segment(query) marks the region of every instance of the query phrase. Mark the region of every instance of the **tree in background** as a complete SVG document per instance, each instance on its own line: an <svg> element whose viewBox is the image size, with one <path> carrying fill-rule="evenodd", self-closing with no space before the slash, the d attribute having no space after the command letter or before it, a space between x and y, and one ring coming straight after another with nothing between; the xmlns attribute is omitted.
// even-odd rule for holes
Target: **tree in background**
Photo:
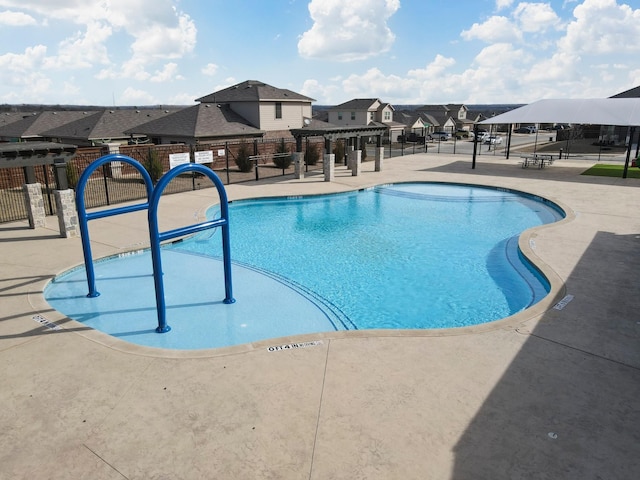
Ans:
<svg viewBox="0 0 640 480"><path fill-rule="evenodd" d="M308 144L305 152L304 159L306 165L316 165L319 159L319 153L317 144Z"/></svg>
<svg viewBox="0 0 640 480"><path fill-rule="evenodd" d="M154 185L158 182L163 173L163 167L156 150L149 148L146 160L142 164L149 174Z"/></svg>
<svg viewBox="0 0 640 480"><path fill-rule="evenodd" d="M254 164L253 160L250 157L250 152L249 145L243 140L239 145L237 155L235 158L235 162L241 172L245 172L244 173L252 171Z"/></svg>

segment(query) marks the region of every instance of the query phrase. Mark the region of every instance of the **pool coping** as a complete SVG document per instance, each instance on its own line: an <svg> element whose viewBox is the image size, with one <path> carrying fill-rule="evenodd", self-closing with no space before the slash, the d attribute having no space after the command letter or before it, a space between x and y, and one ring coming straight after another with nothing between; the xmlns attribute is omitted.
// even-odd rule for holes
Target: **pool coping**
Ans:
<svg viewBox="0 0 640 480"><path fill-rule="evenodd" d="M537 318L554 306L566 295L566 288L562 280L553 269L535 254L532 242L539 232L549 228L557 228L572 222L576 218L573 210L556 199L541 196L531 192L504 187L474 183L446 182L417 182L405 181L392 184L411 183L433 183L449 185L478 186L525 195L540 201L551 202L563 211L565 217L553 223L536 226L525 230L519 235L518 244L521 253L549 280L550 292L540 301L528 308L505 318L470 326L441 329L374 329L340 330L278 337L232 346L190 350L168 349L135 344L87 326L51 308L44 296L45 289L53 279L43 282L41 295L30 296L30 302L39 312L48 312L38 314L54 325L72 330L77 334L99 344L125 353L143 356L165 358L202 358L233 355L266 349L274 345L309 342L336 339L383 337L437 337L479 334L501 329L508 329L529 332L523 325L533 319ZM97 262L147 249L136 247L93 260ZM55 277L66 274L72 270L85 267L83 262L58 272ZM277 197L248 197L240 200L267 198L281 198ZM365 188L356 188L340 193L346 193L363 190ZM381 185L392 185L389 183L372 185L366 188L374 188ZM217 203L213 203L204 209L214 207Z"/></svg>

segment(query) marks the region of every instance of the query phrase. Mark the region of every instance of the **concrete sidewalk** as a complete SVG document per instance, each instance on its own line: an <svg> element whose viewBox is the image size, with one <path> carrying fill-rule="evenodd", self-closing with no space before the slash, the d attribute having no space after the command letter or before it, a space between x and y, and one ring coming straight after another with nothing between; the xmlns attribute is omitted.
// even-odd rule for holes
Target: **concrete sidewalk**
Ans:
<svg viewBox="0 0 640 480"><path fill-rule="evenodd" d="M320 340L318 345L296 350L271 351L267 348L293 339L279 339L223 349L192 352L158 350L132 345L89 329L49 308L41 292L54 275L83 262L80 240L59 238L56 217L48 218L48 229L29 230L25 221L0 225L2 309L0 315L0 479L453 479L552 478L575 479L640 479L640 226L640 180L579 176L592 162L563 160L546 169L522 169L515 160L483 155L473 171L468 157L422 154L384 160L384 172L373 172L373 162L364 163L362 176L354 177L340 166L333 183L325 183L319 174L298 181L288 177L228 186L229 199L279 195L301 195L342 191L401 181L438 181L491 185L526 191L556 201L570 213L564 221L525 232L519 245L551 279L553 290L547 299L525 312L488 325L443 331L363 331L301 336L294 340ZM144 211L90 222L94 258L140 248L149 244ZM217 197L214 188L165 197L160 204L161 230L193 223Z"/></svg>

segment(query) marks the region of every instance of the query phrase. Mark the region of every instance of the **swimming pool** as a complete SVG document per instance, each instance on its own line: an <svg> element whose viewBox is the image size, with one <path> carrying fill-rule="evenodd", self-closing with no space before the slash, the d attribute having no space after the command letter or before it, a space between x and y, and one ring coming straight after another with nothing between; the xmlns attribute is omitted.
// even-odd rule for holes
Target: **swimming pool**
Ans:
<svg viewBox="0 0 640 480"><path fill-rule="evenodd" d="M517 247L517 236L527 228L563 219L563 211L544 199L502 189L450 184L414 183L380 186L356 192L320 196L261 199L233 202L230 207L234 291L237 303L223 306L220 232L207 231L163 247L169 325L174 329L166 334L154 333L155 305L149 252L135 252L95 263L101 297L85 299L84 269L75 269L54 279L44 293L52 307L87 325L135 343L169 348L190 349L219 347L303 333L359 329L428 329L462 327L493 321L521 311L540 301L549 292L546 280L523 259ZM217 210L212 207L207 215L214 219Z"/></svg>

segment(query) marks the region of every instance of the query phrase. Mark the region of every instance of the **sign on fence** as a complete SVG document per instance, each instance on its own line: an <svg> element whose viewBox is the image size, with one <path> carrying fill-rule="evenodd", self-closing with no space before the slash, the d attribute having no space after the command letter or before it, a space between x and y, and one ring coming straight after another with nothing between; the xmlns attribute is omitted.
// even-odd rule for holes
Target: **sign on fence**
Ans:
<svg viewBox="0 0 640 480"><path fill-rule="evenodd" d="M180 153L170 154L169 157L170 169L174 168L179 165L187 163L190 163L190 156L189 152L184 152L186 153Z"/></svg>
<svg viewBox="0 0 640 480"><path fill-rule="evenodd" d="M201 164L208 163L212 163L213 161L213 151L198 151L194 152L195 162L196 163Z"/></svg>

